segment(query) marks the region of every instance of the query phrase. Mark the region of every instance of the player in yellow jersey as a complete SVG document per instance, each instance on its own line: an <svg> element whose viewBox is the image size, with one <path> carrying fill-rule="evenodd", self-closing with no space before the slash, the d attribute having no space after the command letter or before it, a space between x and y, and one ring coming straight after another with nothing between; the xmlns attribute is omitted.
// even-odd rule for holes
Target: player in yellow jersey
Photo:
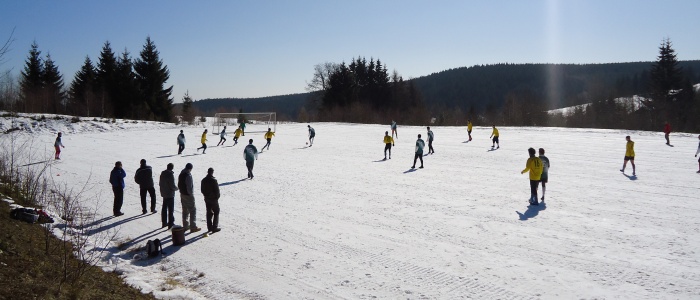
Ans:
<svg viewBox="0 0 700 300"><path fill-rule="evenodd" d="M500 148L499 139L499 132L497 128L496 128L494 124L493 127L492 135L489 137L492 138L492 147L493 149L495 145L497 145L499 146L495 148L497 149Z"/></svg>
<svg viewBox="0 0 700 300"><path fill-rule="evenodd" d="M393 145L394 147L394 141L393 137L388 134L388 131L386 131L385 134L383 141L385 143L384 156L385 154L384 160L388 159L387 158L387 150L389 153L389 159L391 159L391 149Z"/></svg>
<svg viewBox="0 0 700 300"><path fill-rule="evenodd" d="M626 167L628 160L631 164L633 169L633 176L636 176L636 169L634 161L635 156L634 147L634 143L631 139L630 136L626 136L627 143L626 144L626 152L625 152L623 168L620 171L624 173L624 171Z"/></svg>
<svg viewBox="0 0 700 300"><path fill-rule="evenodd" d="M467 140L470 141L472 140L471 131L472 133L472 123L471 119L468 119L467 126L469 139Z"/></svg>
<svg viewBox="0 0 700 300"><path fill-rule="evenodd" d="M207 134L208 130L206 129L205 129L201 137L201 139L202 147L197 148L197 151L199 151L199 149L203 149L203 153L204 155L207 147L206 143L207 139Z"/></svg>
<svg viewBox="0 0 700 300"><path fill-rule="evenodd" d="M260 152L261 152L267 147L268 151L270 146L272 137L275 135L275 132L272 132L270 127L269 129L268 127L268 131L265 133L264 137L267 141L266 145L262 147Z"/></svg>
<svg viewBox="0 0 700 300"><path fill-rule="evenodd" d="M243 132L239 125L239 127L234 131L234 137L233 142L234 140L234 145L236 145L238 140Z"/></svg>
<svg viewBox="0 0 700 300"><path fill-rule="evenodd" d="M537 197L537 192L539 183L543 169L543 164L540 158L535 156L536 152L534 148L528 148L529 157L527 161L525 169L520 173L523 174L529 171L529 175L531 192L531 196L529 202L532 205L539 205Z"/></svg>

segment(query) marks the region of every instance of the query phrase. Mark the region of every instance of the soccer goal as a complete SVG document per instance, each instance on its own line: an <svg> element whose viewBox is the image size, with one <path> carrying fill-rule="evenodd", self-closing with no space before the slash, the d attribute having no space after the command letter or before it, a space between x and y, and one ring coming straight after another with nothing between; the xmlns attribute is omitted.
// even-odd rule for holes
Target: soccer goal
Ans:
<svg viewBox="0 0 700 300"><path fill-rule="evenodd" d="M246 125L245 132L266 132L269 127L273 132L276 131L276 112L258 112L256 113L216 113L215 115L213 127L213 133L218 134L220 133L224 126L227 126L227 133L232 134L239 125L244 122Z"/></svg>

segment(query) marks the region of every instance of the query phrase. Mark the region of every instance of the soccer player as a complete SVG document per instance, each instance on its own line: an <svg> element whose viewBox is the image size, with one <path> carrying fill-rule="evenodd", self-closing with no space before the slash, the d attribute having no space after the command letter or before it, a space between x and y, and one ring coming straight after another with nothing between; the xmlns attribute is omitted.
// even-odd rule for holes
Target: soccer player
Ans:
<svg viewBox="0 0 700 300"><path fill-rule="evenodd" d="M700 154L700 141L698 147L698 148L696 152L695 157L698 157L698 154ZM699 167L699 171L698 169L697 173L700 173L700 157L698 160ZM700 134L698 137L699 141L700 139Z"/></svg>
<svg viewBox="0 0 700 300"><path fill-rule="evenodd" d="M207 139L208 138L206 138L208 130L206 129L205 129L201 137L201 139L202 147L197 148L197 152L198 151L201 149L203 149L203 153L204 155L207 147L206 143Z"/></svg>
<svg viewBox="0 0 700 300"><path fill-rule="evenodd" d="M220 140L217 146L222 145L224 144L227 139L225 138L226 134L226 127L225 125L223 129L220 133Z"/></svg>
<svg viewBox="0 0 700 300"><path fill-rule="evenodd" d="M185 137L183 131L184 130L180 130L180 133L177 138L177 143L179 147L178 150L178 155L180 155L184 149L185 147Z"/></svg>
<svg viewBox="0 0 700 300"><path fill-rule="evenodd" d="M472 140L471 131L472 133L472 123L471 119L468 119L467 126L469 139L467 140L470 141Z"/></svg>
<svg viewBox="0 0 700 300"><path fill-rule="evenodd" d="M432 144L432 143L434 139L434 135L432 131L431 132L430 127L427 127L428 140L429 150L428 154L434 154L434 150Z"/></svg>
<svg viewBox="0 0 700 300"><path fill-rule="evenodd" d="M540 180L543 190L541 200L544 201L546 189L546 184L548 181L548 170L550 166L550 162L548 158L545 155L545 151L543 148L539 148L539 157L543 164L543 169Z"/></svg>
<svg viewBox="0 0 700 300"><path fill-rule="evenodd" d="M258 152L257 148L253 145L253 139L249 139L249 145L245 146L243 154L244 154L244 158L246 161L246 165L248 172L248 179L253 179L254 175L253 174L254 161L257 160L258 156Z"/></svg>
<svg viewBox="0 0 700 300"><path fill-rule="evenodd" d="M242 132L242 136L245 136L246 121L244 120L243 120L240 125L241 130Z"/></svg>
<svg viewBox="0 0 700 300"><path fill-rule="evenodd" d="M313 142L315 135L315 130L309 125L307 125L309 132L309 146L310 148L313 144Z"/></svg>
<svg viewBox="0 0 700 300"><path fill-rule="evenodd" d="M415 165L418 158L419 160L420 158L421 164L420 168L422 169L423 167L423 159L422 159L424 147L425 147L425 142L421 139L421 135L419 134L418 133L418 138L416 142L415 151L414 161L413 165L410 169L415 169Z"/></svg>
<svg viewBox="0 0 700 300"><path fill-rule="evenodd" d="M392 139L395 134L397 139L398 137L397 128L397 124L393 119L391 125L392 135Z"/></svg>
<svg viewBox="0 0 700 300"><path fill-rule="evenodd" d="M536 152L534 148L528 148L529 157L527 161L525 169L520 173L523 174L529 171L530 186L531 192L531 196L528 202L532 205L539 205L537 198L537 191L542 172L543 172L543 164L541 159L535 156Z"/></svg>
<svg viewBox="0 0 700 300"><path fill-rule="evenodd" d="M669 136L671 132L671 125L667 122L666 121L664 128L664 132L666 141L666 145L669 145L670 147L670 143Z"/></svg>
<svg viewBox="0 0 700 300"><path fill-rule="evenodd" d="M269 127L268 130L265 134L264 137L267 141L266 145L261 149L261 153L267 146L268 151L270 146L272 137L276 134L275 133L274 131L273 133Z"/></svg>
<svg viewBox="0 0 700 300"><path fill-rule="evenodd" d="M57 137L54 144L55 148L55 158L56 160L60 160L61 147L65 148L63 144L62 143L62 134L60 131L57 135Z"/></svg>
<svg viewBox="0 0 700 300"><path fill-rule="evenodd" d="M385 154L384 160L388 159L387 158L387 150L389 153L389 159L391 159L391 149L393 145L394 147L394 141L392 136L389 136L388 131L387 132L386 130L385 135L383 142L385 143L384 156Z"/></svg>
<svg viewBox="0 0 700 300"><path fill-rule="evenodd" d="M240 126L235 130L234 135L234 139L233 139L235 143L233 144L236 145L238 140L242 133L243 132Z"/></svg>
<svg viewBox="0 0 700 300"><path fill-rule="evenodd" d="M493 124L493 130L491 135L490 138L492 138L492 147L493 149L496 144L499 146L495 149L499 149L500 148L499 137L499 132L497 128Z"/></svg>
<svg viewBox="0 0 700 300"><path fill-rule="evenodd" d="M625 152L623 168L620 171L624 173L624 171L626 167L628 160L631 164L633 169L633 176L636 176L636 170L634 160L635 156L634 147L634 143L631 139L630 136L626 136L627 143L626 144L626 152Z"/></svg>

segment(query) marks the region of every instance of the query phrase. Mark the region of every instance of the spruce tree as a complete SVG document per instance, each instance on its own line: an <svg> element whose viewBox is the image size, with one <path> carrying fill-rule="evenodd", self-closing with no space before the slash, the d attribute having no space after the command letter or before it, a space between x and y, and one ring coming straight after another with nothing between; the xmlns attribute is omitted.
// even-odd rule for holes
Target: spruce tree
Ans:
<svg viewBox="0 0 700 300"><path fill-rule="evenodd" d="M102 49L97 67L97 74L98 94L97 94L99 106L99 111L95 112L102 117L110 116L110 113L114 96L117 65L117 60L114 53L111 48L111 45L108 40L104 45Z"/></svg>
<svg viewBox="0 0 700 300"><path fill-rule="evenodd" d="M193 104L193 100L190 96L188 91L187 90L183 98L182 112L182 116L181 116L183 124L184 123L191 124L194 120L194 114L192 108Z"/></svg>
<svg viewBox="0 0 700 300"><path fill-rule="evenodd" d="M94 109L96 97L97 83L97 72L90 59L87 55L84 62L84 63L79 71L75 75L69 89L69 97L68 112L75 115L91 117L91 109L94 114Z"/></svg>
<svg viewBox="0 0 700 300"><path fill-rule="evenodd" d="M136 80L145 103L153 119L168 122L172 121L172 107L173 99L171 98L172 86L164 88L165 83L169 78L169 71L160 58L155 45L149 36L140 54L140 58L135 61L134 68L136 75Z"/></svg>
<svg viewBox="0 0 700 300"><path fill-rule="evenodd" d="M143 113L145 109L136 81L136 77L133 68L133 64L129 53L126 48L118 60L115 75L115 87L116 89L113 95L112 103L114 111L114 116L118 118L123 118L142 119L146 116Z"/></svg>
<svg viewBox="0 0 700 300"><path fill-rule="evenodd" d="M677 110L678 106L675 102L676 92L680 87L682 80L682 71L678 64L675 51L672 47L672 43L669 39L665 39L659 48L659 55L650 72L651 82L651 96L652 100L647 103L652 111L652 127L657 128L666 121L677 120L679 111Z"/></svg>
<svg viewBox="0 0 700 300"><path fill-rule="evenodd" d="M41 101L41 97L43 86L44 66L41 57L40 58L41 51L38 50L38 45L35 40L31 46L25 65L24 69L21 73L20 82L20 93L21 109L25 112L39 112Z"/></svg>
<svg viewBox="0 0 700 300"><path fill-rule="evenodd" d="M65 112L65 103L64 82L62 76L50 55L47 55L44 65L43 82L43 96L45 105L43 111L50 113L57 114L61 112Z"/></svg>

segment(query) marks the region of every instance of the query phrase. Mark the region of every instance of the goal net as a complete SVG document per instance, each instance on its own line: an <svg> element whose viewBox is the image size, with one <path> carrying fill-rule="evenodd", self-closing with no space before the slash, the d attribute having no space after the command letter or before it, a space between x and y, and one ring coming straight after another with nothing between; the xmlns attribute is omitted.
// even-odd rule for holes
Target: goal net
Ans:
<svg viewBox="0 0 700 300"><path fill-rule="evenodd" d="M212 130L213 134L219 134L224 127L227 126L227 133L231 134L243 123L245 123L245 132L266 132L269 127L273 132L276 131L276 112L258 112L256 113L216 113L214 117L214 122Z"/></svg>

